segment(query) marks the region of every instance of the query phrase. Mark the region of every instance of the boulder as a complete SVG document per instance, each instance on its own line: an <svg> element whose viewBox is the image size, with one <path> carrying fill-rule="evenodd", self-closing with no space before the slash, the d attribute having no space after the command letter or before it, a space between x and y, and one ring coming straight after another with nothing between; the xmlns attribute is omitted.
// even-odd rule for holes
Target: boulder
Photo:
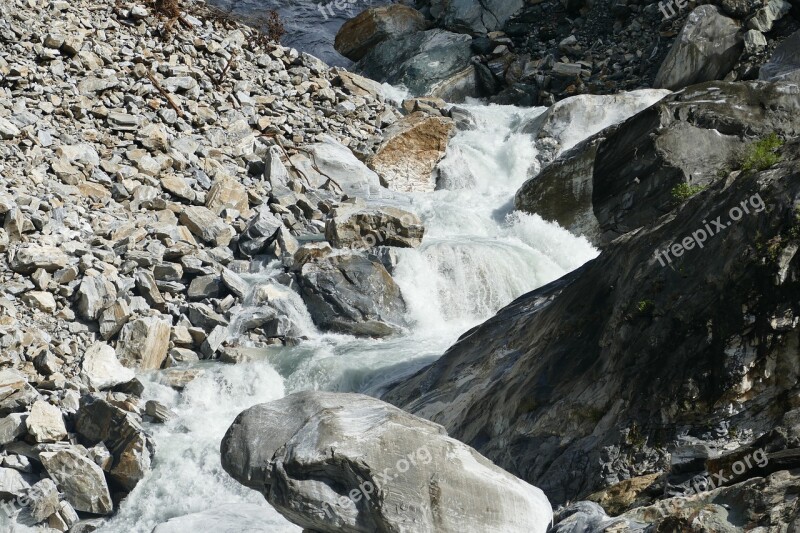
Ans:
<svg viewBox="0 0 800 533"><path fill-rule="evenodd" d="M466 35L458 34L439 29L433 29L414 33L380 43L373 48L353 67L369 78L394 85L403 85L415 96L433 96L442 98L448 101L459 101L468 96L479 96L475 71L471 64L472 51L470 46L471 38Z"/></svg>
<svg viewBox="0 0 800 533"><path fill-rule="evenodd" d="M439 26L458 33L483 34L503 29L504 25L525 5L524 0L484 0L477 2L470 0L430 0L430 13L436 20Z"/></svg>
<svg viewBox="0 0 800 533"><path fill-rule="evenodd" d="M36 390L28 383L26 378L18 370L7 368L0 371L0 416L6 416L10 414L26 410L27 407L40 398Z"/></svg>
<svg viewBox="0 0 800 533"><path fill-rule="evenodd" d="M420 12L410 7L400 4L392 4L385 6L368 8L355 17L345 22L337 33L333 47L344 56L354 61L358 61L372 48L379 43L389 39L394 39L407 34L426 29L427 25L425 18Z"/></svg>
<svg viewBox="0 0 800 533"><path fill-rule="evenodd" d="M375 246L393 246L407 248L419 247L424 234L424 227L420 219L413 213L397 208L387 207L359 209L355 210L338 208L331 218L326 221L325 236L334 248L371 248Z"/></svg>
<svg viewBox="0 0 800 533"><path fill-rule="evenodd" d="M180 223L187 227L194 235L200 238L204 241L215 246L227 246L235 234L233 228L228 225L211 210L202 206L187 206L180 215Z"/></svg>
<svg viewBox="0 0 800 533"><path fill-rule="evenodd" d="M25 304L34 309L50 314L54 313L57 307L55 299L52 293L45 291L29 291L22 296L22 299Z"/></svg>
<svg viewBox="0 0 800 533"><path fill-rule="evenodd" d="M72 449L65 449L53 452L44 452L39 455L41 461L51 479L55 482L59 490L75 510L100 515L107 515L113 513L113 505L106 480L102 469L87 457L81 455Z"/></svg>
<svg viewBox="0 0 800 533"><path fill-rule="evenodd" d="M155 450L155 444L152 438L143 428L139 419L133 414L125 411L96 396L86 395L81 400L80 406L76 414L75 425L76 431L91 447L102 442L113 457L113 461L109 468L109 476L127 491L131 491L150 469Z"/></svg>
<svg viewBox="0 0 800 533"><path fill-rule="evenodd" d="M29 274L40 268L44 269L48 272L53 272L66 266L68 262L68 256L60 249L54 246L30 244L24 244L11 251L11 255L9 265L13 271L24 274Z"/></svg>
<svg viewBox="0 0 800 533"><path fill-rule="evenodd" d="M28 506L31 516L36 523L42 522L52 515L58 512L61 508L58 489L53 480L46 478L33 485L26 495L30 502Z"/></svg>
<svg viewBox="0 0 800 533"><path fill-rule="evenodd" d="M26 420L27 430L28 434L32 437L35 442L40 443L57 442L63 439L67 436L67 432L64 422L63 416L59 408L43 400L39 400L34 403Z"/></svg>
<svg viewBox="0 0 800 533"><path fill-rule="evenodd" d="M224 209L229 208L234 209L242 213L248 212L249 206L246 187L233 178L226 176L215 181L207 194L205 204L207 208L217 215L220 215Z"/></svg>
<svg viewBox="0 0 800 533"><path fill-rule="evenodd" d="M774 23L790 12L792 8L792 4L786 0L768 0L764 6L756 11L755 15L747 21L748 28L764 33L770 32L773 28Z"/></svg>
<svg viewBox="0 0 800 533"><path fill-rule="evenodd" d="M114 302L117 297L117 292L115 286L106 276L98 274L93 276L84 276L78 289L78 303L77 307L79 315L84 318L90 320L97 320L103 310Z"/></svg>
<svg viewBox="0 0 800 533"><path fill-rule="evenodd" d="M81 366L82 373L87 380L90 386L97 390L109 388L119 384L127 382L135 377L134 372L130 369L123 366L118 359L114 348L102 342L96 342L87 348L84 354Z"/></svg>
<svg viewBox="0 0 800 533"><path fill-rule="evenodd" d="M795 89L786 84L708 82L668 96L624 122L603 130L570 150L525 182L515 196L515 207L557 222L574 233L584 235L597 245L604 246L617 237L652 221L677 207L673 189L681 183L707 187L740 166L741 155L752 139L744 137L744 131L756 137L775 132L791 137L800 132L799 105Z"/></svg>
<svg viewBox="0 0 800 533"><path fill-rule="evenodd" d="M117 356L120 362L128 368L144 370L161 368L166 357L169 346L170 332L170 325L167 321L154 317L146 317L126 323L121 330L117 346Z"/></svg>
<svg viewBox="0 0 800 533"><path fill-rule="evenodd" d="M194 513L172 518L156 526L151 533L182 533L203 530L215 533L286 533L294 529L281 517L276 515L274 511L262 505L245 503L229 504Z"/></svg>
<svg viewBox="0 0 800 533"><path fill-rule="evenodd" d="M769 81L785 81L789 82L800 83L800 31L799 29L777 46L770 60L761 67L759 71L759 79Z"/></svg>
<svg viewBox="0 0 800 533"><path fill-rule="evenodd" d="M17 470L9 468L4 468L0 467L0 498L4 500L16 498L22 495L29 489L30 485Z"/></svg>
<svg viewBox="0 0 800 533"><path fill-rule="evenodd" d="M369 161L369 165L380 177L382 184L391 190L409 192L432 192L437 185L433 172L440 160L444 157L449 139L454 129L454 120L440 116L432 116L422 112L415 112L392 125L383 132L382 141Z"/></svg>
<svg viewBox="0 0 800 533"><path fill-rule="evenodd" d="M238 247L242 254L249 257L263 253L266 247L273 242L277 235L278 230L283 227L283 222L276 215L272 213L267 205L263 205L258 207L248 221L243 232L238 241Z"/></svg>
<svg viewBox="0 0 800 533"><path fill-rule="evenodd" d="M379 177L354 155L350 149L329 137L325 137L323 142L314 143L304 146L302 150L291 158L293 166L292 172L311 188L339 191L349 196L368 197L378 194L381 188Z"/></svg>
<svg viewBox="0 0 800 533"><path fill-rule="evenodd" d="M0 446L4 446L9 443L14 441L18 437L25 434L27 429L26 422L27 415L20 413L13 413L0 419Z"/></svg>
<svg viewBox="0 0 800 533"><path fill-rule="evenodd" d="M545 532L550 525L552 512L549 502L542 492L504 472L471 448L449 437L441 426L411 415L376 399L362 395L319 392L300 392L276 401L251 407L236 418L223 439L221 449L223 468L237 481L263 494L267 501L289 520L307 529L325 533L339 533L373 531L411 531L423 533Z"/></svg>
<svg viewBox="0 0 800 533"><path fill-rule="evenodd" d="M303 299L314 322L320 327L328 330L356 335L380 337L396 333L405 320L406 305L399 288L386 270L381 264L354 253L347 253L304 264L299 273L299 282Z"/></svg>
<svg viewBox="0 0 800 533"><path fill-rule="evenodd" d="M522 131L533 135L538 149L537 159L544 165L584 140L608 127L622 122L664 98L671 91L660 89L644 89L612 95L580 95L564 99L549 107L545 112L524 124Z"/></svg>
<svg viewBox="0 0 800 533"><path fill-rule="evenodd" d="M653 87L675 90L702 82L721 79L733 69L743 49L743 38L740 25L737 21L722 15L717 7L712 5L702 5L692 11L662 64L653 83Z"/></svg>

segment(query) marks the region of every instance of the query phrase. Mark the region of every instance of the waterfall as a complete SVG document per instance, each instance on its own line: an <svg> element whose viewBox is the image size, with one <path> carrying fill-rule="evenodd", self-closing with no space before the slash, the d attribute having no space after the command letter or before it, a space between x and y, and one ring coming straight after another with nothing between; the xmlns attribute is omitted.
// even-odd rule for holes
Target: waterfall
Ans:
<svg viewBox="0 0 800 533"><path fill-rule="evenodd" d="M248 406L282 397L286 393L309 389L379 393L388 382L404 377L440 356L465 330L492 316L496 311L520 295L560 277L595 256L597 251L586 241L537 216L512 211L513 194L537 167L533 138L521 132L522 125L545 110L501 106L463 105L475 127L455 134L440 165L440 188L432 193L392 194L381 200L418 213L427 229L420 249L401 249L394 275L407 304L410 327L405 334L378 340L321 332L315 328L299 296L276 279L282 270L271 264L245 277L251 291L228 329L233 336L243 333L245 323L266 304L288 316L307 340L295 347L268 347L254 360L236 365L201 363L204 373L179 394L158 383L156 374L146 384L146 398L159 400L177 412L178 417L162 426L150 425L158 446L153 470L122 503L120 512L100 532L150 533L153 526L173 516L249 502L263 502L262 496L237 484L220 469L219 442L235 416ZM258 516L266 532L301 531L264 504Z"/></svg>

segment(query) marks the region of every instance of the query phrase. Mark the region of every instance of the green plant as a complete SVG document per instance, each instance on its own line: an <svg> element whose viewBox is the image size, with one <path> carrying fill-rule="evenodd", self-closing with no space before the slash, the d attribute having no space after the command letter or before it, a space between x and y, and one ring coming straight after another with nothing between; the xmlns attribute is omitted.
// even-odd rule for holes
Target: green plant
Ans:
<svg viewBox="0 0 800 533"><path fill-rule="evenodd" d="M671 192L673 199L680 203L685 201L696 194L705 189L705 185L691 185L687 183L680 183L673 188Z"/></svg>
<svg viewBox="0 0 800 533"><path fill-rule="evenodd" d="M644 313L655 307L655 303L651 300L642 300L637 303L637 309L640 313Z"/></svg>
<svg viewBox="0 0 800 533"><path fill-rule="evenodd" d="M741 163L741 168L744 172L757 171L763 171L778 163L781 159L780 155L775 152L785 143L777 134L773 132L767 136L750 144L747 149Z"/></svg>

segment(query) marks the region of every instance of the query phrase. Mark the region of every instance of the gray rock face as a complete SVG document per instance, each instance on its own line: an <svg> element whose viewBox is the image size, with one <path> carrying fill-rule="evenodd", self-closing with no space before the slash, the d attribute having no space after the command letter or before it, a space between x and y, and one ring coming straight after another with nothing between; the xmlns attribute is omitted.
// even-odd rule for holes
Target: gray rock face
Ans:
<svg viewBox="0 0 800 533"><path fill-rule="evenodd" d="M328 533L383 531L426 533L545 532L550 524L552 510L542 492L504 472L469 447L448 437L441 426L408 414L383 402L363 395L314 392L301 392L270 403L255 406L241 413L230 427L221 444L222 467L239 482L260 492L286 518L310 530Z"/></svg>
<svg viewBox="0 0 800 533"><path fill-rule="evenodd" d="M759 79L769 81L775 81L800 82L800 30L798 30L780 44L775 50L770 60L761 67L759 73Z"/></svg>
<svg viewBox="0 0 800 533"><path fill-rule="evenodd" d="M460 33L480 34L500 30L511 17L524 6L524 0L484 0L479 2L471 0L432 0L430 7L431 14L439 24L449 30Z"/></svg>
<svg viewBox="0 0 800 533"><path fill-rule="evenodd" d="M381 189L379 177L354 155L350 149L333 139L328 137L321 142L308 145L298 154L292 157L293 166L301 170L303 180L309 187L342 192L348 196L369 197L378 193Z"/></svg>
<svg viewBox="0 0 800 533"><path fill-rule="evenodd" d="M396 333L405 321L406 306L399 288L384 267L379 263L357 254L352 253L322 259L304 264L298 274L302 297L315 323L324 329L357 335L380 337Z"/></svg>
<svg viewBox="0 0 800 533"><path fill-rule="evenodd" d="M239 250L246 256L251 257L263 252L266 247L275 239L278 229L283 227L283 223L269 210L268 206L260 206L249 220L238 242Z"/></svg>
<svg viewBox="0 0 800 533"><path fill-rule="evenodd" d="M352 210L344 208L341 213L337 212L326 221L325 236L334 248L364 249L382 245L409 248L420 246L424 233L424 227L420 219L414 213L391 207L371 208Z"/></svg>
<svg viewBox="0 0 800 533"><path fill-rule="evenodd" d="M471 52L469 36L435 29L408 35L380 43L371 50L356 64L355 68L365 75L378 81L407 87L416 96L437 96L449 101L457 101L465 96L478 96L474 72L470 64ZM471 72L472 80L468 74L462 87L455 87L449 82L454 78L460 77L465 72Z"/></svg>
<svg viewBox="0 0 800 533"><path fill-rule="evenodd" d="M514 198L517 209L539 214L577 233L583 233L595 244L603 246L620 235L650 222L673 209L676 203L672 190L681 183L703 186L710 185L740 166L740 157L751 140L744 137L745 131L753 138L775 132L788 136L797 135L800 130L800 104L796 90L787 84L739 83L715 82L696 86L667 97L623 123L605 130L566 153L522 186Z"/></svg>
<svg viewBox="0 0 800 533"><path fill-rule="evenodd" d="M129 322L122 328L117 347L117 355L121 363L129 368L148 369L159 369L166 358L169 346L170 326L167 321L154 317L146 317Z"/></svg>
<svg viewBox="0 0 800 533"><path fill-rule="evenodd" d="M689 16L657 74L653 86L657 88L665 88L675 90L701 82L721 79L733 68L741 53L743 46L743 39L738 22L721 14L716 6L704 5L695 9Z"/></svg>
<svg viewBox="0 0 800 533"><path fill-rule="evenodd" d="M467 333L435 363L390 388L384 399L446 427L450 433L515 474L542 488L554 502L570 501L625 478L668 469L664 456L681 434L714 440L718 428L735 427L759 433L776 425L785 415L785 409L763 409L794 389L799 372L794 345L798 323L792 295L798 288L798 248L794 240L781 237L796 225L794 203L800 196L800 143L795 139L782 148L784 163L760 173L735 176L711 186L654 224L613 242L596 260L552 283L519 298L487 322ZM691 235L719 216L723 228L705 239L703 246L688 246L668 263L654 255ZM761 335L774 336L775 343L761 344ZM718 99L706 99L713 110ZM797 400L786 409L798 409Z"/></svg>
<svg viewBox="0 0 800 533"><path fill-rule="evenodd" d="M425 18L421 13L410 7L399 4L391 4L387 6L369 8L343 24L336 36L334 48L344 56L354 61L358 61L372 48L379 43L390 39L394 39L406 34L424 30L427 25Z"/></svg>

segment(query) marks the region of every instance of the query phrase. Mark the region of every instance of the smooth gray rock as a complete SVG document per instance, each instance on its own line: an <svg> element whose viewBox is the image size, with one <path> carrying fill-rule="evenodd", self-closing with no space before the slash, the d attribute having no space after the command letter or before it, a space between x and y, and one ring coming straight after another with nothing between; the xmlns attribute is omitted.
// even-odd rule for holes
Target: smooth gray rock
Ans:
<svg viewBox="0 0 800 533"><path fill-rule="evenodd" d="M354 253L348 253L304 264L299 273L301 294L315 323L324 329L357 335L380 337L398 332L405 321L406 305L399 288L386 270L381 264Z"/></svg>
<svg viewBox="0 0 800 533"><path fill-rule="evenodd" d="M416 96L437 96L449 101L457 101L467 96L478 96L477 83L473 69L471 79L465 80L464 87L453 87L448 82L462 73L471 69L470 61L472 54L470 46L471 40L469 36L438 29L415 33L380 43L367 53L355 66L359 72L370 78L395 85L404 85Z"/></svg>
<svg viewBox="0 0 800 533"><path fill-rule="evenodd" d="M391 39L395 39L403 35L426 29L427 23L424 16L413 8L400 4L391 4L386 6L368 8L355 17L345 22L336 34L334 48L344 56L354 61L358 61L371 49L379 43Z"/></svg>
<svg viewBox="0 0 800 533"><path fill-rule="evenodd" d="M704 5L697 8L690 14L660 68L653 83L653 87L677 90L700 82L722 79L735 65L743 48L743 39L739 22L721 14L718 7L710 5Z"/></svg>
<svg viewBox="0 0 800 533"><path fill-rule="evenodd" d="M389 531L424 533L545 532L550 525L552 509L540 490L517 479L498 468L471 448L449 437L441 426L411 415L383 402L363 395L319 392L300 392L270 403L257 405L240 414L228 430L221 444L222 467L239 482L262 493L270 504L291 521L310 530L326 533Z"/></svg>
<svg viewBox="0 0 800 533"><path fill-rule="evenodd" d="M249 257L263 253L264 249L274 241L279 228L283 227L282 221L269 210L268 206L264 205L256 209L255 212L248 221L245 229L239 239L238 246L241 253Z"/></svg>

